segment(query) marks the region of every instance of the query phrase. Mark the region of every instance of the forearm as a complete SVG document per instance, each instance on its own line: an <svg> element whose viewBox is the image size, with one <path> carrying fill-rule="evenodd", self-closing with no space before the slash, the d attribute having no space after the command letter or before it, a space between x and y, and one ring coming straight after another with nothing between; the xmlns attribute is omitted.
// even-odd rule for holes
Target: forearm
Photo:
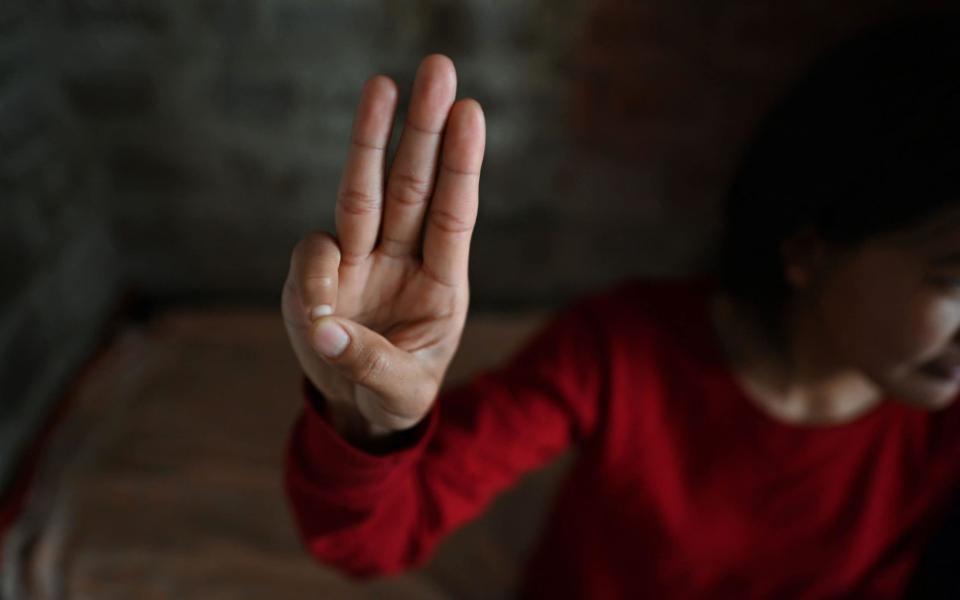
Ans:
<svg viewBox="0 0 960 600"><path fill-rule="evenodd" d="M304 544L313 556L353 576L360 577L393 573L414 565L425 556L427 546L420 542L420 532L416 530L424 504L420 500L423 490L416 475L427 439L437 418L435 414L413 429L394 434L386 440L381 453L373 453L346 440L314 406L323 407L323 398L318 394L314 397L305 381L305 391L310 400L296 421L288 443L284 483L296 523Z"/></svg>

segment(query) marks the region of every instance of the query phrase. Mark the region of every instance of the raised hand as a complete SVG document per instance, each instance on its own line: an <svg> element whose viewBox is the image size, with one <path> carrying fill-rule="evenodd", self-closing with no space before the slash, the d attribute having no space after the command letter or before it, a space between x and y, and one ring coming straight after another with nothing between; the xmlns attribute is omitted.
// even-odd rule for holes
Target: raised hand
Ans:
<svg viewBox="0 0 960 600"><path fill-rule="evenodd" d="M422 61L415 79L410 105L395 157L385 179L386 153L397 102L396 83L384 76L375 76L365 84L354 123L352 139L336 200L336 233L312 232L295 246L282 295L282 312L290 342L306 376L326 396L336 428L354 440L370 439L414 426L429 412L461 336L469 304L468 267L469 246L478 211L478 187L485 140L484 117L480 105L470 98L455 102L456 75L452 60L442 55L429 55Z"/></svg>

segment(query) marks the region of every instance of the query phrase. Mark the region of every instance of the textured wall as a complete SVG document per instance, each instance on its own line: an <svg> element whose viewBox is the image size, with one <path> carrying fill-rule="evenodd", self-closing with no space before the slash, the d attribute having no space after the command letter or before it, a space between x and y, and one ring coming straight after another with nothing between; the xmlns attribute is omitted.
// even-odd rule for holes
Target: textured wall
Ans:
<svg viewBox="0 0 960 600"><path fill-rule="evenodd" d="M0 3L0 276L0 485L13 455L91 347L120 286L134 288L145 300L254 301L276 310L290 252L298 239L311 229L333 230L334 194L360 86L374 72L388 73L407 90L418 61L426 52L443 51L456 60L462 94L480 99L487 113L488 141L478 223L471 256L472 308L559 304L584 291L628 275L682 274L696 270L713 246L720 198L750 128L775 96L813 56L835 40L888 14L946 2L843 0L773 3L742 0L720 3L673 0L516 1L440 0L10 0Z"/></svg>
<svg viewBox="0 0 960 600"><path fill-rule="evenodd" d="M52 2L19 0L0 4L0 220L0 491L4 490L18 456L79 364L89 355L117 295L119 267L108 226L104 199L97 194L92 176L96 167L86 159L81 131L63 99L55 66L61 28Z"/></svg>
<svg viewBox="0 0 960 600"><path fill-rule="evenodd" d="M479 219L470 263L474 307L561 302L575 294L628 274L686 273L696 268L715 237L718 201L748 130L772 98L806 61L831 41L909 3L858 0L779 3L735 2L529 0L497 3L477 0L204 0L193 2L146 0L64 0L63 10L69 36L63 57L63 91L88 130L88 150L98 157L130 281L150 297L248 296L269 303L277 299L293 244L309 229L333 229L334 192L361 83L376 71L394 75L406 92L420 57L431 50L449 53L460 70L460 94L477 97L486 109L489 131Z"/></svg>

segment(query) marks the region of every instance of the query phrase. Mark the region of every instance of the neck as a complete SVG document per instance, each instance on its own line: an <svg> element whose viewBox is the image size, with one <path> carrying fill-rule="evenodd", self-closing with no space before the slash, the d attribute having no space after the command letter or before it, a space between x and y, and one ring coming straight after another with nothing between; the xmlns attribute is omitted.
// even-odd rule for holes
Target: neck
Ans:
<svg viewBox="0 0 960 600"><path fill-rule="evenodd" d="M781 347L769 338L745 309L726 296L720 294L714 298L713 311L714 322L732 370L754 403L776 419L792 424L818 425L839 424L856 418L876 407L882 400L879 389L857 370L846 366L829 336L817 303L808 297L796 297L786 312L786 347Z"/></svg>

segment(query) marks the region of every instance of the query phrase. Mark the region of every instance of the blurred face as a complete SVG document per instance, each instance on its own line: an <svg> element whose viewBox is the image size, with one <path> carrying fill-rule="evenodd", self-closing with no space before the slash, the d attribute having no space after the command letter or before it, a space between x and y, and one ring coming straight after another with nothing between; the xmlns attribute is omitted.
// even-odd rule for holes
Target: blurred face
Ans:
<svg viewBox="0 0 960 600"><path fill-rule="evenodd" d="M818 315L829 345L836 359L857 370L892 399L933 410L947 407L960 393L960 210L952 209L908 231L876 238L844 253L825 253L804 293L807 303Z"/></svg>

